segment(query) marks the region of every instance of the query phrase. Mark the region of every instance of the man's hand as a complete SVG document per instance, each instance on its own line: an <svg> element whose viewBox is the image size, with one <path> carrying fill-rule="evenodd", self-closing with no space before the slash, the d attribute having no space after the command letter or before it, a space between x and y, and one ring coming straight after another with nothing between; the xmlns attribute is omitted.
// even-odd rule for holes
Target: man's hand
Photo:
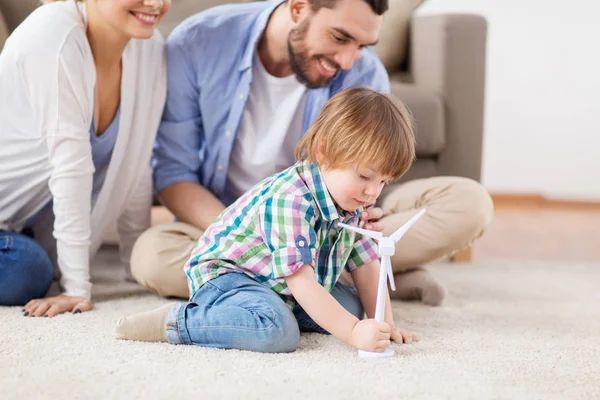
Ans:
<svg viewBox="0 0 600 400"><path fill-rule="evenodd" d="M401 343L409 344L415 342L417 342L421 339L417 333L393 326L391 326L391 339L396 343L403 344Z"/></svg>
<svg viewBox="0 0 600 400"><path fill-rule="evenodd" d="M360 217L361 221L365 221L364 228L370 230L382 232L383 230L383 223L379 221L384 215L383 210L379 207L374 207L366 209L362 212Z"/></svg>
<svg viewBox="0 0 600 400"><path fill-rule="evenodd" d="M51 317L66 312L78 313L88 311L93 308L93 303L88 299L83 297L60 295L58 296L32 300L23 308L24 316L37 317Z"/></svg>
<svg viewBox="0 0 600 400"><path fill-rule="evenodd" d="M358 322L354 327L351 337L351 345L360 350L375 352L383 352L390 344L390 326L384 322L379 323L372 319L366 319Z"/></svg>

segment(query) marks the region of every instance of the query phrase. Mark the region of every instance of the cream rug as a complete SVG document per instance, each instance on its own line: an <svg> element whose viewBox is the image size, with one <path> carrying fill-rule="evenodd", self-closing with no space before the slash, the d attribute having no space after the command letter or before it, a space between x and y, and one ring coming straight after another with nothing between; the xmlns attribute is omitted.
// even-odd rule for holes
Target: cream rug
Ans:
<svg viewBox="0 0 600 400"><path fill-rule="evenodd" d="M398 322L421 333L424 339L416 345L395 345L396 358L377 361L359 360L354 350L331 337L314 334L303 335L299 349L294 354L266 355L238 351L120 341L113 339L113 326L119 316L157 307L167 301L145 292L139 285L121 282L114 248L102 250L94 265L96 307L92 312L53 318L25 319L18 308L0 307L0 399L213 399L225 398L264 399L578 399L599 399L600 393L600 264L508 262L481 262L465 266L442 264L431 267L436 276L447 284L450 292L444 307L432 308L418 304L395 302L394 313Z"/></svg>

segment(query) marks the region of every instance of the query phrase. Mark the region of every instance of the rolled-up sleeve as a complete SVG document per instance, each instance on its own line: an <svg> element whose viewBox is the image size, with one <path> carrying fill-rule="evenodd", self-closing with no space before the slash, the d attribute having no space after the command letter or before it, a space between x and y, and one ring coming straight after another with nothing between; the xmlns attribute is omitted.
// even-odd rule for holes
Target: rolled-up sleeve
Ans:
<svg viewBox="0 0 600 400"><path fill-rule="evenodd" d="M204 134L199 103L200 89L197 78L193 55L186 51L186 37L182 34L175 34L167 42L167 98L154 149L153 165L154 169L154 186L157 193L175 183L184 181L199 182L199 177L201 166L201 153L204 143Z"/></svg>
<svg viewBox="0 0 600 400"><path fill-rule="evenodd" d="M272 271L274 278L284 278L294 274L304 265L314 265L317 243L317 237L314 229L315 215L315 210L310 201L301 196L289 194L283 194L270 198L260 209L261 221L260 225L265 242L271 251Z"/></svg>

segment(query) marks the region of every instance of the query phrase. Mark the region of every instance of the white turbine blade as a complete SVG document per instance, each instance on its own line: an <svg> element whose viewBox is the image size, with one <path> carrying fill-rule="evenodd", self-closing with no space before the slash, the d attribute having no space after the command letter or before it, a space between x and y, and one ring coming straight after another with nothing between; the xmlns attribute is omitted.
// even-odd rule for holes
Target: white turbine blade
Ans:
<svg viewBox="0 0 600 400"><path fill-rule="evenodd" d="M378 280L378 285L376 303L375 317L373 318L378 322L384 322L385 307L387 290L387 286L386 282L387 278L387 271L385 270L383 265L381 265L380 268Z"/></svg>
<svg viewBox="0 0 600 400"><path fill-rule="evenodd" d="M398 242L402 237L426 211L426 209L422 209L414 216L408 221L400 228L389 237L395 242Z"/></svg>
<svg viewBox="0 0 600 400"><path fill-rule="evenodd" d="M385 268L389 281L390 286L393 291L395 291L396 290L393 273L391 266L390 256L383 256L381 260L381 268Z"/></svg>
<svg viewBox="0 0 600 400"><path fill-rule="evenodd" d="M350 230L372 238L374 239L378 239L382 237L382 233L380 232L363 229L347 225L347 224L342 223L338 223L338 226L340 226L348 230Z"/></svg>

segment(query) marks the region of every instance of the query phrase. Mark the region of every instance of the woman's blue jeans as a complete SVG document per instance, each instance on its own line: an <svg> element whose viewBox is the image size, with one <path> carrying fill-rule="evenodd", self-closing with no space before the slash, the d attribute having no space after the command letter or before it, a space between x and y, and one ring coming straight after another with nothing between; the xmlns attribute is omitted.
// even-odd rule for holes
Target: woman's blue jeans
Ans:
<svg viewBox="0 0 600 400"><path fill-rule="evenodd" d="M211 280L202 286L193 297L191 302L174 304L168 314L166 323L169 343L176 344L190 344L207 347L236 349L270 353L291 352L297 348L301 331L327 333L311 319L301 307L297 306L292 310L273 290L242 273L228 273ZM355 288L338 283L331 293L342 306L359 319L363 318L363 309Z"/></svg>
<svg viewBox="0 0 600 400"><path fill-rule="evenodd" d="M53 280L53 266L50 257L40 244L30 237L24 234L14 232L0 231L0 305L23 305L36 298L44 297Z"/></svg>

